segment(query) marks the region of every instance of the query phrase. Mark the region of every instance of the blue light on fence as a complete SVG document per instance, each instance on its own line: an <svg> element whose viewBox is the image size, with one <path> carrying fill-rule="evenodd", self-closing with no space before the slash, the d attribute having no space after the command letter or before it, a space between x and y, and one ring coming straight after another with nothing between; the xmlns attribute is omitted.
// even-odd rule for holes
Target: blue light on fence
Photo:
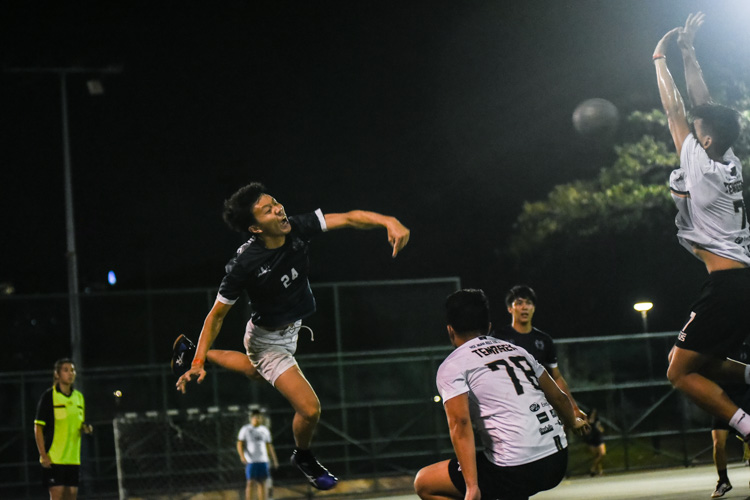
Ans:
<svg viewBox="0 0 750 500"><path fill-rule="evenodd" d="M115 285L117 281L117 279L114 271L110 270L108 273L108 283L111 285Z"/></svg>

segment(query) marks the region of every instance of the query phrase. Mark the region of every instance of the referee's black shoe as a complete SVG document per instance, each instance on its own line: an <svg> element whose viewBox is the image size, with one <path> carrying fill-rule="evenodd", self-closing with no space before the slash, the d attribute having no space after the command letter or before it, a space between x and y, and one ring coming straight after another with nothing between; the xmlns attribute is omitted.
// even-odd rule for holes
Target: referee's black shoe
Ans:
<svg viewBox="0 0 750 500"><path fill-rule="evenodd" d="M182 334L178 336L173 345L173 355L171 361L171 368L174 375L178 377L180 376L189 370L196 350L195 344Z"/></svg>
<svg viewBox="0 0 750 500"><path fill-rule="evenodd" d="M336 486L338 479L317 461L310 450L301 450L296 448L291 457L291 463L297 467L306 477L309 483L314 487L320 490L329 490Z"/></svg>

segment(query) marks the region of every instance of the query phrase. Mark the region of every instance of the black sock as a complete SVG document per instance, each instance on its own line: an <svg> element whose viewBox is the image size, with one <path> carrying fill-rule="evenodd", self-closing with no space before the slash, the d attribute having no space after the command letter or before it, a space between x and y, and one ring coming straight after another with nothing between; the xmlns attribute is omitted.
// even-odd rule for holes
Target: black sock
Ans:
<svg viewBox="0 0 750 500"><path fill-rule="evenodd" d="M726 468L722 470L718 470L719 480L720 482L729 483L729 481Z"/></svg>
<svg viewBox="0 0 750 500"><path fill-rule="evenodd" d="M295 447L294 452L294 454L299 460L304 461L309 461L313 459L314 459L314 457L312 453L309 449L302 449L298 447Z"/></svg>

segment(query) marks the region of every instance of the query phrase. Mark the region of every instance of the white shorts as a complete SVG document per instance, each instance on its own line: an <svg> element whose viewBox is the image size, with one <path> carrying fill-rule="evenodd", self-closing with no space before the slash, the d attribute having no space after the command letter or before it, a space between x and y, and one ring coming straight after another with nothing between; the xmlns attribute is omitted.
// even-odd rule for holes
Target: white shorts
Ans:
<svg viewBox="0 0 750 500"><path fill-rule="evenodd" d="M290 368L297 365L294 355L296 351L298 336L302 321L298 320L293 324L283 329L270 331L248 321L243 343L248 357L263 378L273 385L280 375Z"/></svg>

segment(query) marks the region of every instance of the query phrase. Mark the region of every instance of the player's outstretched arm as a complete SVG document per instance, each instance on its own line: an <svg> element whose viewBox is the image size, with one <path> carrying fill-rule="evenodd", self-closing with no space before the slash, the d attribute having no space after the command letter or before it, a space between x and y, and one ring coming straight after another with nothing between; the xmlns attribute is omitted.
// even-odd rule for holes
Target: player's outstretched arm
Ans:
<svg viewBox="0 0 750 500"><path fill-rule="evenodd" d="M177 389L184 394L186 390L187 383L196 377L198 383L202 383L206 375L204 367L207 353L220 331L224 318L233 305L225 304L217 300L206 318L196 347L196 351L190 369L179 378L176 385Z"/></svg>
<svg viewBox="0 0 750 500"><path fill-rule="evenodd" d="M680 154L684 140L690 132L689 126L687 121L683 99L666 64L665 51L670 41L677 36L681 28L675 28L666 34L659 42L654 51L653 58L656 70L657 82L662 105L667 116L670 131L678 153Z"/></svg>
<svg viewBox="0 0 750 500"><path fill-rule="evenodd" d="M410 234L410 230L401 224L399 220L394 217L368 211L360 210L354 210L346 213L334 213L325 215L326 226L330 230L344 228L369 229L380 227L386 228L389 242L393 249L392 257L396 257L399 251L405 247L409 240Z"/></svg>
<svg viewBox="0 0 750 500"><path fill-rule="evenodd" d="M546 370L539 379L541 389L544 393L546 398L553 407L557 413L562 419L564 424L579 435L590 430L588 423L583 418L576 416L572 403L566 394L562 391Z"/></svg>
<svg viewBox="0 0 750 500"><path fill-rule="evenodd" d="M706 104L711 102L711 97L698 62L694 46L694 39L697 31L703 23L705 19L705 14L698 12L699 13L689 15L686 21L685 27L679 31L678 40L678 44L682 53L688 97L692 106Z"/></svg>

